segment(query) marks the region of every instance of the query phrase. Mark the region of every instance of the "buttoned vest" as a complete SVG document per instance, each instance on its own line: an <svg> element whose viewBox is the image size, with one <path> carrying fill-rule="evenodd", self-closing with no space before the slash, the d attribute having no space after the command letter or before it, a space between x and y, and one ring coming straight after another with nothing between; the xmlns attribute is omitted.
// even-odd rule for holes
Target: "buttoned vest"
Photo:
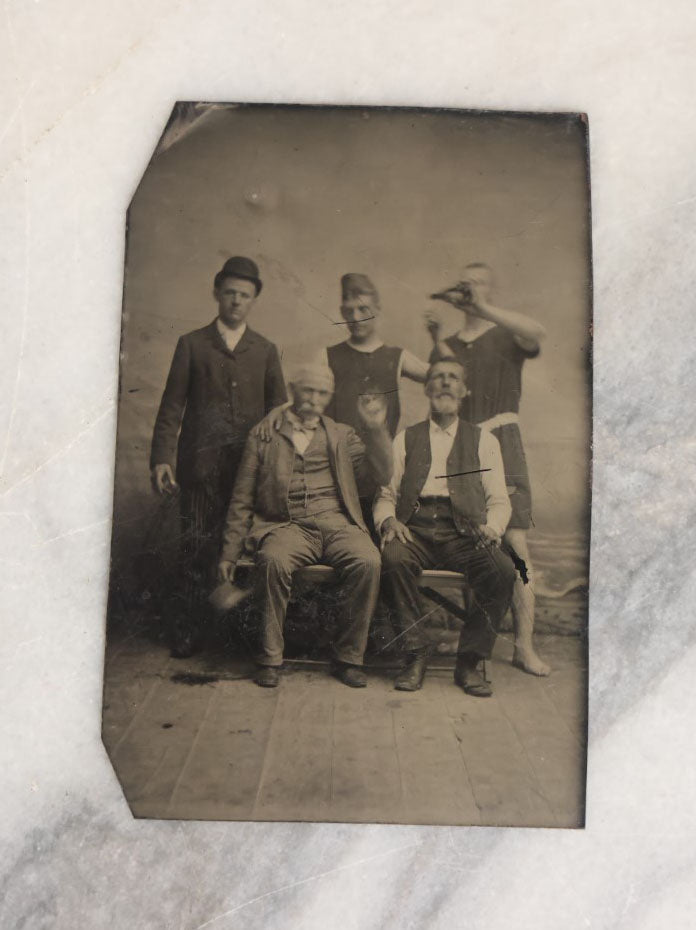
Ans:
<svg viewBox="0 0 696 930"><path fill-rule="evenodd" d="M288 491L288 508L292 519L300 519L320 513L340 511L342 507L337 485L330 463L327 434L321 423L313 432L312 438L303 455L295 452L293 463L293 468Z"/></svg>
<svg viewBox="0 0 696 930"><path fill-rule="evenodd" d="M480 463L478 449L481 429L467 422L459 419L457 432L447 462L447 482L455 524L460 532L468 531L472 523L477 526L486 522L486 500L480 472ZM414 512L431 467L430 424L427 420L405 429L405 467L399 491L399 497L396 512L397 519L407 524Z"/></svg>

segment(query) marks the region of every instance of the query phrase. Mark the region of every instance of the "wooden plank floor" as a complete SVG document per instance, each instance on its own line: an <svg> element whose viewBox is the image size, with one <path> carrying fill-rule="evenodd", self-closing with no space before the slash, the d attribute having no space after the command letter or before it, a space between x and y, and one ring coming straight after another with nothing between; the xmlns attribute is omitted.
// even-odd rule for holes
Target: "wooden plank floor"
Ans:
<svg viewBox="0 0 696 930"><path fill-rule="evenodd" d="M204 656L185 661L170 659L166 648L136 637L110 643L107 650L102 737L135 816L230 820L286 820L579 827L584 819L586 654L580 640L570 637L540 637L540 649L555 669L549 679L536 679L510 667L511 644L500 636L489 672L495 686L493 699L473 699L453 685L451 669L429 671L422 691L412 695L393 691L390 671L371 670L366 690L351 690L329 677L323 665L292 665L276 690L257 688L250 679L253 670L241 661L222 656Z"/></svg>

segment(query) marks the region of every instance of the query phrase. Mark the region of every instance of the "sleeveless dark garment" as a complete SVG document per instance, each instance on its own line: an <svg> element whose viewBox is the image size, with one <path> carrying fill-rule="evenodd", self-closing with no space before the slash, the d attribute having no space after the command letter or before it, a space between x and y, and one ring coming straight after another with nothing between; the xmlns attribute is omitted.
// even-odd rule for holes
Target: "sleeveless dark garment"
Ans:
<svg viewBox="0 0 696 930"><path fill-rule="evenodd" d="M327 359L335 379L335 393L325 413L336 421L350 425L359 433L362 429L362 422L357 411L358 397L363 393L380 393L385 395L387 402L387 425L390 436L395 437L400 417L398 381L400 359L403 350L397 347L382 346L372 352L362 352L352 348L346 341L327 348Z"/></svg>

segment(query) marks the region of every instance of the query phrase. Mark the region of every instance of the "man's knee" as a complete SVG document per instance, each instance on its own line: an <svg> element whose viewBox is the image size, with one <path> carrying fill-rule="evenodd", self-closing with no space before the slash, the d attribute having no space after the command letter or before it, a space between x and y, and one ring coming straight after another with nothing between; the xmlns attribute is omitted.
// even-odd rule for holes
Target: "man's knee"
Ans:
<svg viewBox="0 0 696 930"><path fill-rule="evenodd" d="M500 587L511 595L514 584L518 577L518 573L510 557L504 552L496 550L495 566L496 574Z"/></svg>
<svg viewBox="0 0 696 930"><path fill-rule="evenodd" d="M369 576L378 577L381 570L381 557L377 548L366 538L358 540L351 550L350 559L346 568L351 571L363 576Z"/></svg>
<svg viewBox="0 0 696 930"><path fill-rule="evenodd" d="M291 561L287 552L277 548L271 547L262 547L258 552L256 558L256 568L265 576L272 576L280 578L289 579L292 575L292 570Z"/></svg>
<svg viewBox="0 0 696 930"><path fill-rule="evenodd" d="M394 539L385 545L381 555L382 571L384 575L406 573L410 574L419 572L420 567L413 555L405 545L396 539Z"/></svg>

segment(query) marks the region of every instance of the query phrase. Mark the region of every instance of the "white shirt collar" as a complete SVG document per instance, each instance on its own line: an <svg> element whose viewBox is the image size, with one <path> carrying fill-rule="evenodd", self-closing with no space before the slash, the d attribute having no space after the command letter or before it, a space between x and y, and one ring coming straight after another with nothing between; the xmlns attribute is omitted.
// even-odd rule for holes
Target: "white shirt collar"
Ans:
<svg viewBox="0 0 696 930"><path fill-rule="evenodd" d="M218 317L216 321L218 331L226 344L229 348L234 348L239 343L247 328L246 322L236 329L233 329L226 326L222 320Z"/></svg>
<svg viewBox="0 0 696 930"><path fill-rule="evenodd" d="M430 431L432 432L443 433L451 437L455 437L457 430L459 421L458 417L448 426L444 428L439 426L431 417L430 419Z"/></svg>

